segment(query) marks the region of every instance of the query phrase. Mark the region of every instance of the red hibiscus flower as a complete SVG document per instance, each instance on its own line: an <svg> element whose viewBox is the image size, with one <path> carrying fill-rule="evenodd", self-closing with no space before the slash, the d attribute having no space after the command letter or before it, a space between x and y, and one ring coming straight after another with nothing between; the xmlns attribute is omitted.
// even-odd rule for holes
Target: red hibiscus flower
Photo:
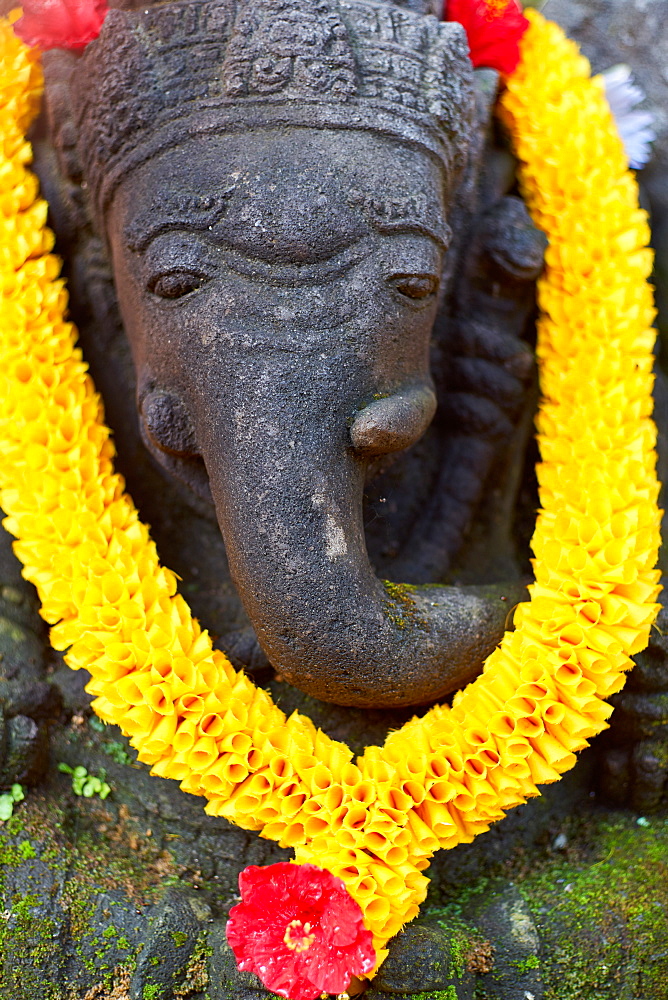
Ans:
<svg viewBox="0 0 668 1000"><path fill-rule="evenodd" d="M28 45L45 50L54 48L81 49L97 37L108 10L107 0L23 0L23 15L13 26L15 33Z"/></svg>
<svg viewBox="0 0 668 1000"><path fill-rule="evenodd" d="M468 38L472 62L475 67L493 68L508 76L513 72L519 61L519 41L529 25L517 0L446 0L445 20L460 22L465 28Z"/></svg>
<svg viewBox="0 0 668 1000"><path fill-rule="evenodd" d="M364 926L361 909L347 891L342 881L327 871L310 864L280 863L265 867L250 866L241 873L239 880L242 902L231 909L227 928L227 939L235 955L240 970L255 973L269 990L290 1000L314 1000L324 993L338 994L347 990L352 976L364 976L374 969L375 957L371 934Z"/></svg>

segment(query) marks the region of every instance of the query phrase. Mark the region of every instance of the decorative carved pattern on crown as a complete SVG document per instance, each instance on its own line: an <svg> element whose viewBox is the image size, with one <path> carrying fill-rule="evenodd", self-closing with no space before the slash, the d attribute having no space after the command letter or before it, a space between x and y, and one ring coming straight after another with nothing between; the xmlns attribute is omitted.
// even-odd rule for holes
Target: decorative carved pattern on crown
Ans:
<svg viewBox="0 0 668 1000"><path fill-rule="evenodd" d="M462 163L473 106L471 72L462 28L380 0L170 0L145 7L110 11L98 39L85 50L72 92L82 165L92 190L106 203L123 174L147 158L194 133L264 127L275 121L308 127L371 129L407 142L422 145L455 169Z"/></svg>
<svg viewBox="0 0 668 1000"><path fill-rule="evenodd" d="M388 4L362 7L358 4L340 0L339 9L349 22L357 57L361 82L360 95L399 104L422 111L428 110L421 90L426 61L434 34L433 24L406 11Z"/></svg>
<svg viewBox="0 0 668 1000"><path fill-rule="evenodd" d="M341 98L355 94L357 87L354 58L345 24L328 3L321 0L309 3L302 0L257 0L240 8L222 67L222 90L229 97L275 94L285 91L291 96L302 94L332 95Z"/></svg>

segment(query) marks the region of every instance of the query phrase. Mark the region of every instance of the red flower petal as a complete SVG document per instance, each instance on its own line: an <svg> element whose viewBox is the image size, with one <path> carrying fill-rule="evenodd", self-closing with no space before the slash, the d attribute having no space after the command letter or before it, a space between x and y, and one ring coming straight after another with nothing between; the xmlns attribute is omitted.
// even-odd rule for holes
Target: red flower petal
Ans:
<svg viewBox="0 0 668 1000"><path fill-rule="evenodd" d="M447 0L445 16L445 20L460 22L466 30L474 68L485 67L495 69L507 75L513 72L519 61L519 41L529 25L517 0Z"/></svg>
<svg viewBox="0 0 668 1000"><path fill-rule="evenodd" d="M344 947L354 943L357 937L357 926L355 916L355 909L360 910L354 900L346 893L346 898L340 896L337 900L337 906L324 913L321 919L321 925L323 932L329 935L334 944L338 947Z"/></svg>
<svg viewBox="0 0 668 1000"><path fill-rule="evenodd" d="M268 989L290 1000L315 1000L324 992L337 994L346 991L352 977L368 974L375 966L375 956L371 934L364 926L361 909L348 893L342 881L316 866L281 863L263 868L251 866L241 873L239 880L242 902L231 909L227 928L227 937L241 970L254 972Z"/></svg>
<svg viewBox="0 0 668 1000"><path fill-rule="evenodd" d="M13 26L15 33L27 44L44 50L54 48L81 49L97 37L108 10L107 0L23 0L23 15Z"/></svg>

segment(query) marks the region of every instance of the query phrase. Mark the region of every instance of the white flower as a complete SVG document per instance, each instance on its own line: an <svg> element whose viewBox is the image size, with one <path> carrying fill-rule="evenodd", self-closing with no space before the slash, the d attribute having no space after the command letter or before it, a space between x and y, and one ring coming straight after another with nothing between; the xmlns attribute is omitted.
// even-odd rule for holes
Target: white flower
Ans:
<svg viewBox="0 0 668 1000"><path fill-rule="evenodd" d="M651 155L651 143L657 138L653 127L655 116L648 110L635 110L636 106L646 98L641 88L634 83L630 67L620 63L601 74L605 85L606 96L627 154L630 166L634 169L639 169L647 163Z"/></svg>

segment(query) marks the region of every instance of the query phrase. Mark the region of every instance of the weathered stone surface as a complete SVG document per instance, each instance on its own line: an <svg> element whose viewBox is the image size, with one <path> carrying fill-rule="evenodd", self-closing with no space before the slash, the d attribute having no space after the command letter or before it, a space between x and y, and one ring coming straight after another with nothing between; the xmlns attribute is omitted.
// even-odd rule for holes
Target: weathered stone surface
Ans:
<svg viewBox="0 0 668 1000"><path fill-rule="evenodd" d="M403 930L393 941L391 953L383 964L373 984L375 990L392 994L407 994L421 992L444 991L449 987L456 987L458 1000L463 1000L473 995L473 976L467 967L466 960L473 932L462 922L455 922L444 915L439 919L434 917L418 919Z"/></svg>
<svg viewBox="0 0 668 1000"><path fill-rule="evenodd" d="M543 990L540 971L540 941L536 925L526 902L514 884L501 883L491 883L484 893L475 896L473 901L465 910L467 917L491 943L493 950L493 968L481 978L482 994L486 1000L516 1000L531 995L536 1000L543 1000Z"/></svg>
<svg viewBox="0 0 668 1000"><path fill-rule="evenodd" d="M207 926L211 920L211 910L206 901L175 887L168 890L148 917L148 931L143 938L142 947L130 985L130 1000L143 1000L152 992L163 1000L173 1000L185 985L189 965L199 941L206 941Z"/></svg>
<svg viewBox="0 0 668 1000"><path fill-rule="evenodd" d="M236 892L236 873L248 860L269 861L242 844L242 832L230 828L227 848L224 824L202 815L200 802L173 789L183 804L182 822L142 809L142 784L135 799L131 793L136 779L144 769L117 763L102 751L97 733L90 746L76 733L69 748L92 772L106 759L113 791L105 803L73 796L68 776L54 772L50 783L30 791L0 832L0 913L13 915L0 921L0 954L6 956L0 979L1 1000L129 1000L132 977L141 969L139 997L169 965L182 984L173 991L192 1000L260 1000L266 995L253 976L238 974L225 940L225 918ZM369 1000L501 1000L525 1000L524 991L544 1000L665 1000L663 987L668 976L665 902L668 895L668 823L664 817L636 822L634 815L606 813L585 795L577 807L559 811L557 788L550 788L552 808L537 800L525 808L525 827L511 821L496 828L504 850L485 852L483 839L442 855L435 873L451 872L435 881L423 919L393 942L389 961L369 990ZM215 857L219 849L237 853L222 864ZM448 982L447 970L461 973Z"/></svg>
<svg viewBox="0 0 668 1000"><path fill-rule="evenodd" d="M49 763L48 736L45 727L37 724L34 719L24 715L17 715L4 721L4 732L0 738L0 752L2 756L2 765L0 769L0 788L7 787L15 783L33 785L42 777Z"/></svg>
<svg viewBox="0 0 668 1000"><path fill-rule="evenodd" d="M114 995L112 991L118 983L128 986L132 969L143 952L143 944L147 931L149 910L138 906L118 887L90 893L90 887L68 880L65 884L63 905L58 908L66 912L66 927L61 946L66 959L63 995L68 1000L83 998L99 989L100 1000L106 1000L105 993ZM126 992L121 1000L130 1000ZM59 860L65 862L67 855Z"/></svg>
<svg viewBox="0 0 668 1000"><path fill-rule="evenodd" d="M238 970L234 956L227 942L224 923L220 921L212 926L208 940L211 951L209 962L210 975L208 988L212 1000L256 1000L269 996L253 973L243 973Z"/></svg>
<svg viewBox="0 0 668 1000"><path fill-rule="evenodd" d="M44 849L23 835L11 841L2 837L0 844L0 881L2 899L0 917L0 997L4 1000L60 1000L64 995L67 979L67 955L63 946L66 939L67 920L62 905L66 876L62 869L49 858L44 858Z"/></svg>

